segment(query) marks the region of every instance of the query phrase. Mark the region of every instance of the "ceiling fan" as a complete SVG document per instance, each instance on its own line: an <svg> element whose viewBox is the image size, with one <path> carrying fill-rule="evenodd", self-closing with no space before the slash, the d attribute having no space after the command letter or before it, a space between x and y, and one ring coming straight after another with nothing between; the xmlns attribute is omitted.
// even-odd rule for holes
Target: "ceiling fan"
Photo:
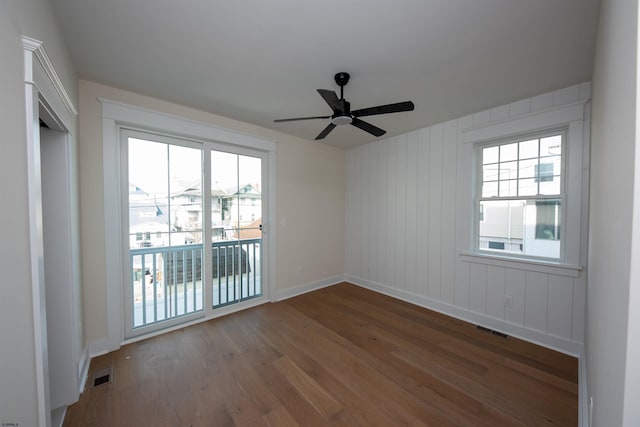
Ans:
<svg viewBox="0 0 640 427"><path fill-rule="evenodd" d="M350 75L345 72L339 72L334 77L335 81L340 87L340 99L334 91L322 89L317 90L333 111L333 115L280 119L274 120L274 122L284 122L317 119L331 119L331 123L315 138L317 140L325 138L336 126L350 124L377 137L384 135L386 131L360 119L359 117L415 110L414 109L414 104L410 101L396 103L350 111L350 103L345 100L343 94L343 88L349 82Z"/></svg>

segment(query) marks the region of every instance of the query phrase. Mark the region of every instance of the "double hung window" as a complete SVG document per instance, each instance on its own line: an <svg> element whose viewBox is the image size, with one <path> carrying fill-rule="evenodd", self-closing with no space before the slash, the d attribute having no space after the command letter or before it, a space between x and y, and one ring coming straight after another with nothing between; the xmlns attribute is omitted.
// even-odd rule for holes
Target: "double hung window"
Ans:
<svg viewBox="0 0 640 427"><path fill-rule="evenodd" d="M564 198L564 164L566 131L560 130L478 145L478 169L479 173L476 210L477 249L510 255L557 260L562 259L562 233Z"/></svg>

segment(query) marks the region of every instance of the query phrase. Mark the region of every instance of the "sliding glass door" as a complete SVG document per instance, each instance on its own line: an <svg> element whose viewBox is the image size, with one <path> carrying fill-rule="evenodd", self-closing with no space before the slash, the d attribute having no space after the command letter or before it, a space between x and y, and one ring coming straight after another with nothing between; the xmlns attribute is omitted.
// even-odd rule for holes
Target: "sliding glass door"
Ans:
<svg viewBox="0 0 640 427"><path fill-rule="evenodd" d="M239 151L218 144L192 141L130 130L122 130L123 184L128 189L125 202L128 254L126 262L125 316L128 338L205 316L213 316L213 309L263 296L262 267L263 252L262 237L263 204L262 193L264 156L259 152Z"/></svg>

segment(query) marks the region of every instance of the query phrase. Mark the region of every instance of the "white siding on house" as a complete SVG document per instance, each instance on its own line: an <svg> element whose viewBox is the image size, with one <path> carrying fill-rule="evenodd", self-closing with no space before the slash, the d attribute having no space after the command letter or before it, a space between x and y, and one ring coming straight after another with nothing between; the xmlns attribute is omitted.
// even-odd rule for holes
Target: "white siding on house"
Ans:
<svg viewBox="0 0 640 427"><path fill-rule="evenodd" d="M455 120L348 150L346 158L347 191L346 274L350 281L433 309L573 354L580 352L584 337L585 272L578 269L568 270L515 261L503 263L466 256L471 249L473 222L472 188L474 184L473 145L462 136L466 132L494 125L517 126L518 120L543 112L553 114L553 110L577 103L585 103L590 97L590 85L586 83L492 109ZM585 227L578 218L577 242L567 242L569 264L576 263L579 252L575 248L586 243ZM578 170L570 171L582 177L582 153ZM505 305L505 296L511 297L512 304ZM578 178L578 196L583 183ZM582 138L582 128L577 133Z"/></svg>

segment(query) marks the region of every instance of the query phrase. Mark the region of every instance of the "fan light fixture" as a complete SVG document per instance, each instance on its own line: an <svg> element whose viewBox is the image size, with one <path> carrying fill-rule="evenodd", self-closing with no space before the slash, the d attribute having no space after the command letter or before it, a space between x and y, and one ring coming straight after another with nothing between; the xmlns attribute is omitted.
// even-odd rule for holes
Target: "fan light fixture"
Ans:
<svg viewBox="0 0 640 427"><path fill-rule="evenodd" d="M353 120L352 116L346 115L340 115L338 116L332 117L331 122L334 125L342 125L351 124Z"/></svg>

